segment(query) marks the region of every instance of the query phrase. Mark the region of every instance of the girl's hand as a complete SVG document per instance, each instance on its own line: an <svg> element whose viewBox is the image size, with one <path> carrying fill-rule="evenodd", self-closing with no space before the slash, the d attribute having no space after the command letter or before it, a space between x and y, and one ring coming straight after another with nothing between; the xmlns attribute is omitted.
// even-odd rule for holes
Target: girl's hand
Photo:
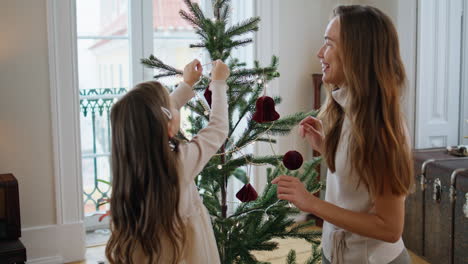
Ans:
<svg viewBox="0 0 468 264"><path fill-rule="evenodd" d="M220 60L217 60L213 62L213 68L211 73L211 77L213 81L219 80L224 81L226 81L230 74L230 72L229 68L224 62Z"/></svg>
<svg viewBox="0 0 468 264"><path fill-rule="evenodd" d="M315 197L310 193L307 190L302 182L298 178L290 176L285 175L281 175L272 180L272 184L277 184L277 197L282 200L286 200L294 204L298 208L302 211L310 211L310 207Z"/></svg>
<svg viewBox="0 0 468 264"><path fill-rule="evenodd" d="M299 133L301 137L306 139L310 146L315 150L321 153L323 153L324 136L322 122L318 119L311 116L308 116L300 122Z"/></svg>
<svg viewBox="0 0 468 264"><path fill-rule="evenodd" d="M185 83L192 87L200 78L201 77L203 68L199 60L196 59L191 62L185 66L183 73L183 78Z"/></svg>

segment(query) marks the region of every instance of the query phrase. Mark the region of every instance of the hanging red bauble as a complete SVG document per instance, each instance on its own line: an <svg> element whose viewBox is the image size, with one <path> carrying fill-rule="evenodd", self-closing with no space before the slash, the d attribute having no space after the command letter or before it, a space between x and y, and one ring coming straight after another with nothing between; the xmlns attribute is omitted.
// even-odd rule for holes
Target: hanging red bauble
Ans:
<svg viewBox="0 0 468 264"><path fill-rule="evenodd" d="M212 93L210 89L209 90L210 86L208 86L205 91L204 93L204 97L206 100L209 106L211 107L212 101Z"/></svg>
<svg viewBox="0 0 468 264"><path fill-rule="evenodd" d="M295 151L289 151L284 155L283 160L283 162L284 166L290 170L294 170L299 169L302 165L303 161L303 157L302 156L299 152Z"/></svg>
<svg viewBox="0 0 468 264"><path fill-rule="evenodd" d="M269 122L277 120L280 118L280 115L276 112L275 107L275 103L273 99L271 97L267 96L262 96L257 99L256 104L256 111L254 114L252 119L259 123Z"/></svg>
<svg viewBox="0 0 468 264"><path fill-rule="evenodd" d="M245 185L237 192L236 197L242 202L248 202L253 201L257 199L258 195L256 191L253 186L249 183Z"/></svg>

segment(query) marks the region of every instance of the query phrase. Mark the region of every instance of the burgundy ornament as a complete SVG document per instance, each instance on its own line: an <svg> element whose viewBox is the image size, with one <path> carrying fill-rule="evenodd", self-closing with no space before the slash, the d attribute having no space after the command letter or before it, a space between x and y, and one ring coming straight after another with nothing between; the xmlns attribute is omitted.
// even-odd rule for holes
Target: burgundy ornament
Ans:
<svg viewBox="0 0 468 264"><path fill-rule="evenodd" d="M267 96L262 96L257 99L256 104L256 111L254 114L252 119L259 123L269 122L277 120L281 117L280 116L277 112L276 113L274 100L271 97Z"/></svg>
<svg viewBox="0 0 468 264"><path fill-rule="evenodd" d="M302 165L303 161L303 157L302 156L299 152L295 151L289 151L284 155L283 159L283 163L286 168L290 170L294 170L299 169Z"/></svg>
<svg viewBox="0 0 468 264"><path fill-rule="evenodd" d="M209 105L211 109L212 99L212 92L209 88L211 87L209 86L208 86L205 91L204 93L204 97Z"/></svg>
<svg viewBox="0 0 468 264"><path fill-rule="evenodd" d="M242 202L248 202L253 201L257 199L258 195L256 191L253 186L249 183L245 185L237 192L236 197Z"/></svg>

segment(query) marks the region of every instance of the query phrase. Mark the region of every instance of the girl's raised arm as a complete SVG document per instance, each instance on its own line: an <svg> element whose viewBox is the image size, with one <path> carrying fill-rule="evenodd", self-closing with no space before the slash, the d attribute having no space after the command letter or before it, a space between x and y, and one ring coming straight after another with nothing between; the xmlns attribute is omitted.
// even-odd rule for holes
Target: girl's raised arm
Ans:
<svg viewBox="0 0 468 264"><path fill-rule="evenodd" d="M226 96L227 87L226 80L229 75L229 69L223 62L217 61L214 66L212 73L212 81L210 85L210 89L212 92L212 107L210 115L210 120L207 126L198 133L191 141L186 144L181 144L179 148L180 154L180 160L183 166L183 174L187 180L192 181L200 172L206 164L224 143L227 137L229 128L227 94Z"/></svg>
<svg viewBox="0 0 468 264"><path fill-rule="evenodd" d="M192 181L194 177L198 175L205 165L224 143L228 134L228 114L226 92L227 86L225 81L213 81L210 86L212 93L212 108L208 125L197 134L191 141L186 144L181 144L179 148L180 154L180 161L182 162L185 176L190 176L186 179Z"/></svg>

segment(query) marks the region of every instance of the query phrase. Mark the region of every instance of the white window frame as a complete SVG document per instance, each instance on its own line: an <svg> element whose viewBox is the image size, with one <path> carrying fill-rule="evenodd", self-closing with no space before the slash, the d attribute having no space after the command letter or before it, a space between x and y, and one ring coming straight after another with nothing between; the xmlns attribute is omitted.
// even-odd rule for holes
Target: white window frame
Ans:
<svg viewBox="0 0 468 264"><path fill-rule="evenodd" d="M59 263L76 261L84 259L85 253L85 233L83 207L80 130L79 115L79 96L77 52L76 0L47 0L47 19L49 54L50 88L52 126L53 140L56 205L56 225L46 228L51 235L45 240L57 242L50 243L40 252L28 252L29 257L34 263L34 258L49 263ZM130 85L152 78L151 72L143 67L139 60L152 54L152 0L130 0L129 5L130 16L129 31L129 38L135 40L130 43L131 50L130 59L133 66ZM45 231L39 230L37 236L31 235L31 241L43 241ZM139 27L135 25L144 25Z"/></svg>
<svg viewBox="0 0 468 264"><path fill-rule="evenodd" d="M153 18L152 16L153 8L151 0L128 0L128 31L127 36L81 36L76 39L124 39L128 40L129 46L129 63L130 67L129 82L129 88L141 82L152 79L152 73L150 69L146 68L141 64L140 59L148 56L153 53ZM109 224L109 218L105 218L103 221L99 221L100 214L93 215L84 217L86 231L90 231L102 228L107 228ZM77 56L74 60L78 61ZM73 0L75 4L77 0ZM76 50L77 47L72 47Z"/></svg>
<svg viewBox="0 0 468 264"><path fill-rule="evenodd" d="M85 256L85 233L81 159L79 91L78 72L76 10L76 0L47 0L47 19L49 54L51 112L53 140L54 164L54 174L56 201L56 225L36 230L31 230L29 237L31 244L41 244L41 241L55 241L40 250L28 250L28 257L31 263L62 263L83 260ZM153 70L144 68L139 59L149 56L153 51L152 0L129 0L129 25L130 63L131 67L130 86L143 81L152 79ZM210 0L201 0L201 5L205 8L211 8Z"/></svg>
<svg viewBox="0 0 468 264"><path fill-rule="evenodd" d="M76 39L75 6L73 0L64 1L56 0L47 0L47 19L49 54L49 65L53 153L54 153L54 167L56 211L56 225L52 226L46 231L38 232L37 237L32 236L33 244L43 241L52 241L56 243L47 243L45 248L41 248L43 252L27 252L31 263L36 258L49 263L69 262L83 259L85 252L85 238L84 233L81 170L81 159L79 129L78 79L76 73L77 66L76 61Z"/></svg>

